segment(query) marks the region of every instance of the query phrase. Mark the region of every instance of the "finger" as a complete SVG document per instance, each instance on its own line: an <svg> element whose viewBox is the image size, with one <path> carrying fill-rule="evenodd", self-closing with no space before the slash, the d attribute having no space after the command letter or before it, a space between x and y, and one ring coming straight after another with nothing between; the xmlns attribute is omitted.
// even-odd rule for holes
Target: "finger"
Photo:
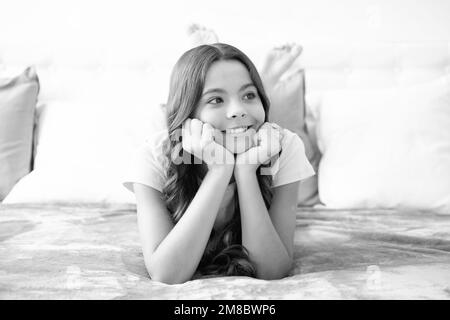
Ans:
<svg viewBox="0 0 450 320"><path fill-rule="evenodd" d="M272 151L272 155L276 154L277 153L281 150L281 132L278 130L272 130L270 144L271 142Z"/></svg>
<svg viewBox="0 0 450 320"><path fill-rule="evenodd" d="M259 138L260 132L260 130L258 130L258 132L257 130L253 136L253 145L255 146L259 146L260 142L260 136Z"/></svg>
<svg viewBox="0 0 450 320"><path fill-rule="evenodd" d="M259 141L260 143L262 133L266 130L266 123L263 123L258 129L254 135L253 138L254 138L254 142L256 146L259 145Z"/></svg>
<svg viewBox="0 0 450 320"><path fill-rule="evenodd" d="M267 129L270 133L271 135L275 135L279 136L283 130L284 129L277 124L275 123L268 123L268 125L264 128Z"/></svg>
<svg viewBox="0 0 450 320"><path fill-rule="evenodd" d="M270 122L269 124L270 124L272 128L278 129L282 129L281 128L278 124L274 122Z"/></svg>
<svg viewBox="0 0 450 320"><path fill-rule="evenodd" d="M267 123L267 125L265 126L260 134L261 144L262 145L266 146L267 152L267 156L271 156L274 154L279 152L280 148L280 140L281 142L280 136L281 134L279 129L278 128L279 126L273 123Z"/></svg>
<svg viewBox="0 0 450 320"><path fill-rule="evenodd" d="M172 151L171 158L172 162L177 163L178 163L179 159L179 158L181 155L181 149L183 149L183 143L178 143L174 146L174 150Z"/></svg>
<svg viewBox="0 0 450 320"><path fill-rule="evenodd" d="M280 141L283 140L285 134L284 133L284 129L282 127L275 123L272 123L273 127L274 127L276 132L277 132L276 134L278 138Z"/></svg>
<svg viewBox="0 0 450 320"><path fill-rule="evenodd" d="M195 141L200 142L202 131L203 124L200 120L196 119L192 119L190 127L192 140Z"/></svg>
<svg viewBox="0 0 450 320"><path fill-rule="evenodd" d="M200 140L202 132L203 123L200 120L196 119L192 119L191 122L190 126L191 134L194 139L196 139Z"/></svg>
<svg viewBox="0 0 450 320"><path fill-rule="evenodd" d="M196 119L192 119L190 128L191 132L191 144L194 154L198 157L200 157L201 153L201 139L203 123L200 120Z"/></svg>
<svg viewBox="0 0 450 320"><path fill-rule="evenodd" d="M191 143L191 139L190 135L185 133L184 135L183 133L182 144L182 148L187 151L187 152L192 153ZM185 130L184 132L186 132Z"/></svg>
<svg viewBox="0 0 450 320"><path fill-rule="evenodd" d="M182 135L183 137L186 129L186 121L188 120L185 120L182 124Z"/></svg>
<svg viewBox="0 0 450 320"><path fill-rule="evenodd" d="M191 139L190 138L190 124L191 118L190 120L189 118L185 120L182 125L182 143L183 149L188 150L186 151L190 152Z"/></svg>
<svg viewBox="0 0 450 320"><path fill-rule="evenodd" d="M213 140L220 145L222 145L222 147L225 143L225 135L220 130L216 129L213 126Z"/></svg>
<svg viewBox="0 0 450 320"><path fill-rule="evenodd" d="M269 135L270 135L270 131L272 128L271 124L267 122L266 122L259 128L258 133L258 137L260 141L266 141Z"/></svg>
<svg viewBox="0 0 450 320"><path fill-rule="evenodd" d="M285 135L284 129L280 128L279 132L280 134L280 141L282 141L284 139Z"/></svg>
<svg viewBox="0 0 450 320"><path fill-rule="evenodd" d="M271 127L271 123L269 122L264 122L262 126L261 125L260 130L263 129L263 130Z"/></svg>
<svg viewBox="0 0 450 320"><path fill-rule="evenodd" d="M278 137L278 139L280 135L281 136L282 129L279 125L275 123L271 123L272 127L271 130L272 134Z"/></svg>
<svg viewBox="0 0 450 320"><path fill-rule="evenodd" d="M214 131L213 127L209 124L204 122L202 130L201 143L202 149L214 140L213 135L214 135Z"/></svg>
<svg viewBox="0 0 450 320"><path fill-rule="evenodd" d="M297 44L293 44L292 47L291 53L294 58L298 57L302 52L303 51L303 47L302 46Z"/></svg>
<svg viewBox="0 0 450 320"><path fill-rule="evenodd" d="M255 146L255 147L259 145L258 133L255 133L252 138L253 140L253 146Z"/></svg>
<svg viewBox="0 0 450 320"><path fill-rule="evenodd" d="M278 124L274 123L270 123L270 127L268 130L270 139L273 140L279 141L281 136L281 132L282 130L281 128Z"/></svg>

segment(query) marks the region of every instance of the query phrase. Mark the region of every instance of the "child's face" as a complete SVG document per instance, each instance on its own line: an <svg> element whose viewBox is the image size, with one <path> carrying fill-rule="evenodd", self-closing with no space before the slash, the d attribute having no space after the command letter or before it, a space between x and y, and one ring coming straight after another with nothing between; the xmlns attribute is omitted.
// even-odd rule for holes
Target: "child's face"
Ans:
<svg viewBox="0 0 450 320"><path fill-rule="evenodd" d="M216 142L220 143L233 153L241 153L253 146L253 136L260 126L264 123L265 115L264 109L256 88L253 84L248 71L242 63L236 60L222 60L212 64L207 73L204 89L201 98L194 114L194 117L211 125L222 132L222 137L216 137ZM236 131L230 129L234 128L244 128Z"/></svg>

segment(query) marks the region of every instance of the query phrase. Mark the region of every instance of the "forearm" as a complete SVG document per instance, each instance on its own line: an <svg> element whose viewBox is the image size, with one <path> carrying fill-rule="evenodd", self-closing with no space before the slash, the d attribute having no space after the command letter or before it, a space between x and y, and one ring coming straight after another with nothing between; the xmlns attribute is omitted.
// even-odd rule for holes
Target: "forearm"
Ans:
<svg viewBox="0 0 450 320"><path fill-rule="evenodd" d="M273 279L285 276L292 266L292 259L289 255L287 250L272 222L268 211L264 202L255 172L251 170L244 170L240 172L235 172L235 177L237 185L241 215L242 235L242 244L249 250L250 260L255 264L257 271L257 277L265 279Z"/></svg>
<svg viewBox="0 0 450 320"><path fill-rule="evenodd" d="M224 194L232 173L229 169L208 171L199 189L191 203L184 214L166 237L159 245L151 257L151 261L149 261L149 267L153 279L167 283L181 283L191 279L197 268L209 239L212 228Z"/></svg>

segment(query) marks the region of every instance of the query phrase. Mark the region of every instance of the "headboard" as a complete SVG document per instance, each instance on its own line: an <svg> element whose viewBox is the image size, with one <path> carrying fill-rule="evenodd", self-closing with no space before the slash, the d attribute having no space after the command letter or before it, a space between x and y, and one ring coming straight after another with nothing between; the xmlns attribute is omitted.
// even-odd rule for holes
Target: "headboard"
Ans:
<svg viewBox="0 0 450 320"><path fill-rule="evenodd" d="M36 64L41 77L51 80L53 74L62 71L81 76L82 71L105 73L112 69L145 76L158 100L165 100L170 70L180 54L189 46L185 30L191 22L203 24L216 31L221 41L235 45L249 55L257 65L261 64L264 55L272 46L295 41L305 46L299 62L306 70L308 92L351 86L387 86L425 80L450 71L450 1L442 0L394 1L372 0L281 0L274 3L268 0L258 2L231 0L225 3L198 0L188 1L176 0L154 3L143 0L119 1L94 1L83 0L71 1L43 0L38 2L27 0L3 0L0 18L0 72L19 69L30 64ZM56 92L50 90L50 86L43 85L40 98L44 100L70 93L70 88L87 87L80 83L69 83L62 88L60 83Z"/></svg>
<svg viewBox="0 0 450 320"><path fill-rule="evenodd" d="M376 43L348 43L344 45L316 44L306 45L299 63L307 70L306 75L307 92L312 93L332 89L355 88L376 88L400 86L419 83L450 73L450 42L405 42L387 43L380 42Z"/></svg>

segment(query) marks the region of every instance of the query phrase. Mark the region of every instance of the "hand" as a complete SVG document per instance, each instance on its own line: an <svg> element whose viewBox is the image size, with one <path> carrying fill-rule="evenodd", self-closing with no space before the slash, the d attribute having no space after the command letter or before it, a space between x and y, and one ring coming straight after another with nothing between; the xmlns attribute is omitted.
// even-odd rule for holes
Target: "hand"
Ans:
<svg viewBox="0 0 450 320"><path fill-rule="evenodd" d="M236 155L236 161L235 170L241 168L246 168L252 170L256 170L262 164L266 164L273 157L281 151L281 142L284 136L281 127L274 123L265 122L256 133L253 138L254 147L250 148L246 152Z"/></svg>
<svg viewBox="0 0 450 320"><path fill-rule="evenodd" d="M188 118L182 125L182 148L189 153L193 155L197 158L204 161L207 165L209 170L215 167L229 166L233 167L235 162L234 157L229 151L215 141L215 136L220 133L209 124L196 119L192 119Z"/></svg>

